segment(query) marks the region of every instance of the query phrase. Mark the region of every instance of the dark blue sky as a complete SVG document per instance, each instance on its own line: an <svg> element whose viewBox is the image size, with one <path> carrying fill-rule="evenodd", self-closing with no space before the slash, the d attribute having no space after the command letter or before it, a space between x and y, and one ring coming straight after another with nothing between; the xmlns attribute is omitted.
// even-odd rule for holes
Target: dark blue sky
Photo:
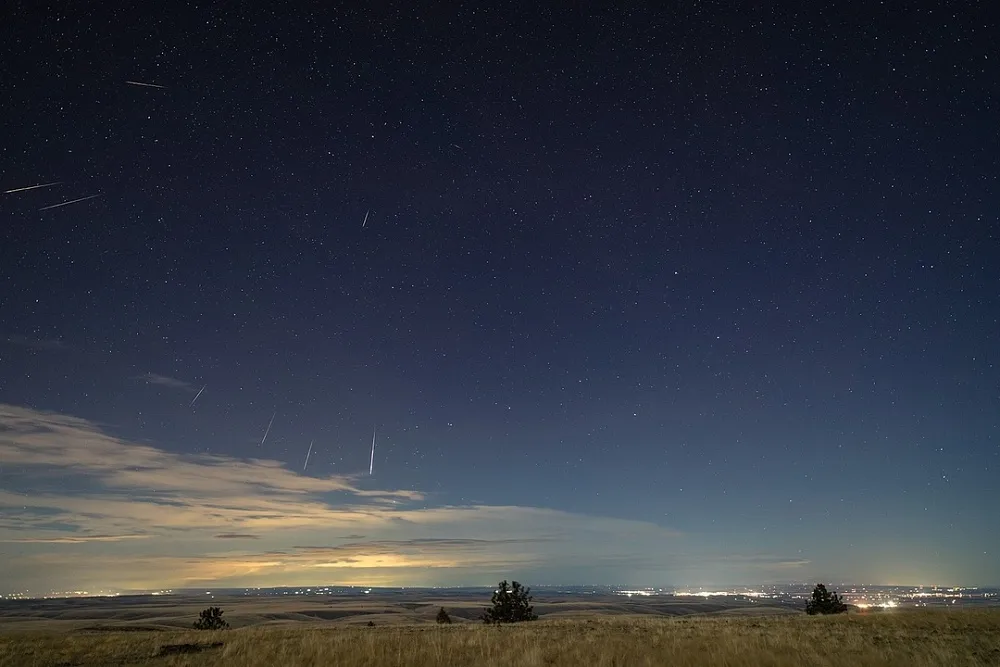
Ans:
<svg viewBox="0 0 1000 667"><path fill-rule="evenodd" d="M45 564L102 560L65 586L152 587L218 580L239 583L490 583L498 572L535 583L706 583L828 579L891 583L1000 583L1000 544L995 529L1000 422L997 76L986 4L927 3L893 9L864 3L733 8L729 3L582 4L570 9L391 4L362 9L349 3L310 11L191 4L156 13L75 3L24 4L6 24L0 69L5 85L2 190L59 183L0 196L0 430L7 433L0 477L0 547L16 566L0 587L39 586ZM373 426L378 432L373 475L367 475ZM150 580L148 563L173 574Z"/></svg>

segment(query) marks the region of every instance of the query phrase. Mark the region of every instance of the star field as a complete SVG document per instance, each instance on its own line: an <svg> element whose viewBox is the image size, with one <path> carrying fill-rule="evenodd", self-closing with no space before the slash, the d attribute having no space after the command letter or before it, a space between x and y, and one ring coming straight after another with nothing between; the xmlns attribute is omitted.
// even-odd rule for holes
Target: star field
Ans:
<svg viewBox="0 0 1000 667"><path fill-rule="evenodd" d="M818 579L889 583L980 585L1000 582L993 508L997 506L1000 275L997 236L997 78L986 6L941 2L899 8L861 3L748 7L708 2L536 7L385 4L362 8L340 3L307 11L191 3L162 11L58 4L22 6L7 25L0 67L7 85L2 190L58 184L0 196L0 548L12 566L0 587L45 586L48 565L92 559L80 583L122 588L170 587L206 580L253 586L311 583L480 584L499 573L531 583L747 583ZM367 474L373 428L378 433L372 475Z"/></svg>

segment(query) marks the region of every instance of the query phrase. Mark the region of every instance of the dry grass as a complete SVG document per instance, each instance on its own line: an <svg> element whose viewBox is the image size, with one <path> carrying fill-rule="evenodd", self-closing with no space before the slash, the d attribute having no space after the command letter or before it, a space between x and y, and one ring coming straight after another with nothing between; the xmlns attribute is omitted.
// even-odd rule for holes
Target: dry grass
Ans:
<svg viewBox="0 0 1000 667"><path fill-rule="evenodd" d="M586 667L664 665L683 667L699 665L755 667L899 666L914 667L945 665L952 667L1000 665L1000 610L972 610L964 611L902 611L894 613L829 617L785 616L750 616L647 618L622 616L563 621L541 621L496 629L476 624L391 626L258 626L220 632L169 631L93 632L19 632L0 635L0 667L92 665L231 665L235 667L303 665L337 665L345 667L406 665L423 666L570 665ZM164 645L201 644L207 647L195 653L172 653L157 657Z"/></svg>

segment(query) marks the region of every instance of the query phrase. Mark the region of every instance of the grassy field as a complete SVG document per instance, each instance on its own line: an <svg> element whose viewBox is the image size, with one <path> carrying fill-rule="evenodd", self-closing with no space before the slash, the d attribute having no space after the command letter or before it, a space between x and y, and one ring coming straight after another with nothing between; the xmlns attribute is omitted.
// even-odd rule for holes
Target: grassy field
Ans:
<svg viewBox="0 0 1000 667"><path fill-rule="evenodd" d="M814 617L802 615L650 618L622 616L536 622L498 628L472 624L449 625L317 626L254 626L219 632L122 630L55 632L19 630L0 635L0 667L102 665L230 665L234 667L302 665L375 666L406 665L422 666L583 665L587 667L665 665L680 667L700 665L760 667L892 666L918 667L934 665L995 667L1000 664L1000 610L918 611Z"/></svg>

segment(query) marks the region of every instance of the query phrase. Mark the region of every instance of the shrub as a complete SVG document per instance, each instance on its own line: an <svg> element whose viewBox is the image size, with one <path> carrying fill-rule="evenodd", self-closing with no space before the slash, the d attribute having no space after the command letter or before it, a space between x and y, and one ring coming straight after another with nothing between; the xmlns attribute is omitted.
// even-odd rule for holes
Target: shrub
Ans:
<svg viewBox="0 0 1000 667"><path fill-rule="evenodd" d="M194 624L194 628L200 630L220 630L229 628L229 623L222 619L223 611L218 607L211 607L200 612L199 618Z"/></svg>
<svg viewBox="0 0 1000 667"><path fill-rule="evenodd" d="M449 615L442 606L436 617L437 623L442 624L451 624L452 621Z"/></svg>
<svg viewBox="0 0 1000 667"><path fill-rule="evenodd" d="M824 584L817 584L812 593L811 599L806 603L806 613L810 615L823 614L835 614L847 612L847 606L836 592L831 594L826 588Z"/></svg>
<svg viewBox="0 0 1000 667"><path fill-rule="evenodd" d="M520 583L514 580L508 588L508 583L505 579L498 584L498 588L493 594L491 599L492 607L486 609L481 618L485 624L492 624L511 623L537 620L538 616L533 613L533 607L530 603L532 599L529 588L522 587Z"/></svg>

